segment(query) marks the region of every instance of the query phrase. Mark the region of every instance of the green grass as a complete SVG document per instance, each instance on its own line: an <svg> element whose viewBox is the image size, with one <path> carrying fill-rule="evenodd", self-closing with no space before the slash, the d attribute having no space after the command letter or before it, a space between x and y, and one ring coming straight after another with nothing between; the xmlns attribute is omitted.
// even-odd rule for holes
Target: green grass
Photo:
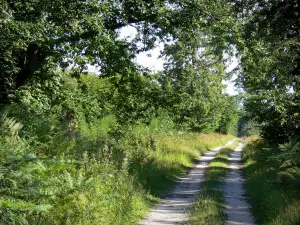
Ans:
<svg viewBox="0 0 300 225"><path fill-rule="evenodd" d="M238 140L231 145L227 147L220 150L216 156L216 158L211 161L205 173L205 180L201 186L201 191L199 192L191 210L189 212L189 219L188 224L191 225L214 225L219 224L217 225L225 224L226 219L226 215L224 213L225 203L223 191L222 192L219 188L222 183L222 178L227 174L228 170L228 158L231 154L238 144Z"/></svg>
<svg viewBox="0 0 300 225"><path fill-rule="evenodd" d="M156 144L156 151L151 151L147 157L149 160L142 164L137 163L134 165L137 173L139 181L143 184L145 189L152 195L158 197L162 196L172 188L178 178L189 170L195 161L203 154L212 148L226 144L229 140L233 139L233 135L207 134L190 134L188 133L183 135L173 134L173 135L161 133L155 136Z"/></svg>
<svg viewBox="0 0 300 225"><path fill-rule="evenodd" d="M262 225L296 225L300 224L300 199L299 190L292 186L283 185L279 181L277 174L278 166L276 161L270 160L270 156L276 154L275 150L269 148L262 140L257 140L249 138L243 150L243 159L245 163L244 170L244 174L246 178L246 186L248 194L248 200L251 205L253 214L256 219L257 224Z"/></svg>
<svg viewBox="0 0 300 225"><path fill-rule="evenodd" d="M102 146L102 142L86 140L88 136L80 136L75 139L71 138L53 138L53 143L49 141L47 149L48 153L57 152L45 160L46 154L40 146L28 145L23 151L30 149L32 153L29 158L25 154L20 156L21 161L15 160L16 166L7 168L0 167L0 172L4 173L5 177L0 174L0 191L4 194L0 196L0 224L11 224L58 225L62 224L69 225L126 225L137 224L160 198L174 185L177 178L187 171L201 154L213 147L223 145L234 137L230 135L210 134L205 135L189 133L182 134L174 131L173 133L159 132L132 132L119 141L117 145L110 148L106 145ZM0 139L0 152L10 150L18 150L26 144L19 139ZM75 160L73 154L60 154L64 147L68 147L68 152L81 152ZM33 153L40 152L42 161ZM7 189L14 190L9 193ZM61 137L65 137L62 132Z"/></svg>
<svg viewBox="0 0 300 225"><path fill-rule="evenodd" d="M189 133L178 135L180 134L172 134L160 133L155 136L156 144L156 150L151 152L148 157L152 160L142 165L136 165L138 173L138 179L143 185L144 190L148 192L145 199L139 199L143 202L139 201L135 203L144 207L140 208L138 207L133 211L134 215L138 212L136 219L124 224L134 224L142 218L160 198L164 196L175 184L178 178L188 171L196 160L203 154L214 147L220 146L226 144L228 141L233 139L233 135L209 134L193 134Z"/></svg>

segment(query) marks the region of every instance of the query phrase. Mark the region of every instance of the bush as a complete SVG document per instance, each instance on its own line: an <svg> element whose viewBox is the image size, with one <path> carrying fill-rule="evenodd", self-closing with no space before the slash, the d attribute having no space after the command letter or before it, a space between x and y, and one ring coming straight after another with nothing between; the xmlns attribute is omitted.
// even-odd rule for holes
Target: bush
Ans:
<svg viewBox="0 0 300 225"><path fill-rule="evenodd" d="M295 225L300 223L300 212L299 179L299 153L298 141L293 142L277 147L270 147L264 140L258 139L250 141L251 137L246 140L246 145L243 150L243 159L245 163L244 173L246 178L246 185L249 195L249 199L252 206L253 213L259 224L278 225L284 224L291 225Z"/></svg>
<svg viewBox="0 0 300 225"><path fill-rule="evenodd" d="M121 112L128 103L136 103L135 98L140 94L135 86L131 86L132 99L124 100L126 93L119 93L111 80L89 75L83 75L78 79L72 77L67 73L59 72L47 80L35 80L21 87L10 96L11 103L4 106L5 110L0 119L0 206L0 224L32 224L39 225L72 224L76 225L87 224L132 224L139 220L156 198L172 187L178 177L188 169L201 153L214 146L223 144L233 137L219 134L202 135L175 131L176 125L165 111L156 110L150 101L136 110L134 105L130 105L135 117L131 117L130 112ZM147 79L135 74L142 85L147 85ZM152 89L160 87L154 83ZM148 103L150 108L144 111ZM141 116L143 120L135 120ZM144 98L149 94L143 93ZM152 117L156 112L157 118Z"/></svg>

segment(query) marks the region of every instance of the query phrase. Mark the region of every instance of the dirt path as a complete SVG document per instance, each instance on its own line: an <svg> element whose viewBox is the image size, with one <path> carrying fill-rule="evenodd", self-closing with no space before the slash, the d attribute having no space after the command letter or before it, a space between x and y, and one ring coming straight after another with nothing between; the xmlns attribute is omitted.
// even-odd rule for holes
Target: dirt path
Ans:
<svg viewBox="0 0 300 225"><path fill-rule="evenodd" d="M252 216L249 210L249 206L245 200L244 194L243 181L241 174L241 153L243 145L241 142L239 145L228 159L230 164L230 170L228 174L225 178L224 185L224 192L226 203L226 209L225 211L228 217L227 225L251 225L255 224Z"/></svg>
<svg viewBox="0 0 300 225"><path fill-rule="evenodd" d="M214 158L216 154L223 146L221 147L215 148L202 156L195 167L191 169L189 173L181 178L180 179L174 190L153 209L152 210L146 219L139 223L141 225L164 225L181 224L185 222L188 218L185 212L191 205L196 196L196 194L200 189L200 184L204 179L204 171L208 166L209 162ZM234 141L230 141L225 145L230 145Z"/></svg>

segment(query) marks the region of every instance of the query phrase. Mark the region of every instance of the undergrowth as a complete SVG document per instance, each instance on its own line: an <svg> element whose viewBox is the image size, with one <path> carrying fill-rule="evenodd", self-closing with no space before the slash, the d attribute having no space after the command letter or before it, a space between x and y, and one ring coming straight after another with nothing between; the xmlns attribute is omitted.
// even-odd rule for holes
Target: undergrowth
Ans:
<svg viewBox="0 0 300 225"><path fill-rule="evenodd" d="M205 173L205 181L201 185L201 189L197 196L196 200L193 204L192 208L189 212L189 219L188 224L191 225L206 225L225 224L226 220L226 216L224 212L225 206L224 192L219 188L222 184L222 180L226 175L228 171L228 158L237 146L239 141L237 139L233 144L221 149L217 154L215 158L210 162L208 167Z"/></svg>
<svg viewBox="0 0 300 225"><path fill-rule="evenodd" d="M158 123L156 118L148 125L140 123L126 128L126 132L120 128L112 115L94 121L88 125L83 122L76 123L72 120L64 126L59 127L44 127L46 134L41 133L37 136L29 138L20 134L25 126L3 113L0 123L0 152L1 156L0 163L0 224L7 225L56 225L110 224L117 225L134 224L143 217L146 211L174 184L176 179L183 173L187 171L194 161L204 152L214 146L221 145L232 139L232 135L184 133L177 132L171 128L168 121ZM35 130L34 125L39 129L40 124L32 124L30 129Z"/></svg>
<svg viewBox="0 0 300 225"><path fill-rule="evenodd" d="M264 141L255 137L251 137L246 140L247 143L243 150L243 159L245 162L244 172L246 179L246 185L249 195L248 199L251 204L253 213L256 219L257 224L266 225L295 225L300 224L300 200L299 189L300 173L299 146L299 142L292 142L288 144L277 147L271 147Z"/></svg>

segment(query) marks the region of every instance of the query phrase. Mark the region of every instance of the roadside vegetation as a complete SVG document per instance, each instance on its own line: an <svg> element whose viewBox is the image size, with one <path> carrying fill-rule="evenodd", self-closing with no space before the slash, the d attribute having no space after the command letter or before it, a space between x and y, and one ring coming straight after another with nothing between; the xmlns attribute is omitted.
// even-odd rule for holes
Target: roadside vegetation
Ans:
<svg viewBox="0 0 300 225"><path fill-rule="evenodd" d="M299 4L295 1L246 1L243 13L241 20L245 22L243 26L245 28L238 47L242 61L239 76L239 84L245 91L244 107L245 111L245 118L260 131L260 139L254 140L248 139L243 151L243 158L245 165L244 172L252 210L258 224L278 225L282 224L289 225L300 224L300 203L299 199L300 181L300 149L299 145L300 129L300 104L299 100L300 92L300 84L299 79L300 75L299 46L300 41Z"/></svg>
<svg viewBox="0 0 300 225"><path fill-rule="evenodd" d="M276 147L269 145L263 139L256 137L250 137L246 139L246 144L243 150L244 170L244 175L246 179L246 185L249 201L252 207L252 211L258 224L265 225L295 225L300 224L300 157L300 147L299 142L296 141Z"/></svg>
<svg viewBox="0 0 300 225"><path fill-rule="evenodd" d="M144 101L143 95L122 92L113 89L111 80L93 75L82 75L79 80L66 73L59 71L55 80L50 80L45 83L37 81L24 86L10 95L10 103L1 105L0 130L0 224L34 224L38 225L69 224L99 224L112 225L135 224L147 211L175 182L178 177L184 173L201 154L213 147L227 143L233 136L229 134L220 134L212 133L221 127L222 116L217 123L202 123L203 127L209 134L200 134L191 129L198 118L184 122L176 123L172 113L159 107L152 112L156 100L148 99L149 107L143 106L124 109L132 101ZM235 131L235 117L230 117L222 128L224 132ZM140 80L141 84L159 88L149 80Z"/></svg>
<svg viewBox="0 0 300 225"><path fill-rule="evenodd" d="M89 0L83 1L39 1L3 0L0 5L0 193L0 224L11 225L116 225L135 224L155 201L167 191L181 174L185 172L200 155L211 147L224 144L237 134L238 107L236 98L224 93L225 69L223 55L225 36L213 34L222 30L217 23L213 30L199 19L199 13L208 8L200 2L190 2L184 7L181 1L170 4L164 1L146 1L142 0L108 1ZM164 70L155 72L138 64L135 59L141 53L154 49L158 43L166 43L162 54L165 59ZM208 7L215 17L228 18L219 4ZM129 38L121 36L121 30L132 26L137 34ZM215 47L208 45L212 40L216 43Z"/></svg>
<svg viewBox="0 0 300 225"><path fill-rule="evenodd" d="M87 0L81 1L59 0L1 0L0 9L0 225L33 225L134 224L144 213L153 202L174 184L174 180L187 169L200 154L213 146L222 144L238 134L260 134L266 147L246 148L244 159L247 164L245 175L251 180L251 164L264 176L270 175L274 180L266 185L278 191L282 187L292 193L283 196L281 191L272 193L280 199L290 195L295 199L274 201L274 205L286 206L289 213L273 210L288 217L285 221L298 221L292 210L298 207L296 189L299 185L300 85L299 47L300 43L299 2L294 0L229 1L151 0ZM157 46L162 46L160 57L164 60L162 71L154 71L138 63L137 58L141 53L150 56L152 50L158 50ZM224 81L233 78L244 93L237 96L226 95ZM239 63L230 73L226 68L232 60ZM129 29L134 29L130 38L123 34ZM263 221L262 214L256 213L258 221ZM271 212L266 212L266 220L270 221ZM258 206L253 206L255 213Z"/></svg>
<svg viewBox="0 0 300 225"><path fill-rule="evenodd" d="M197 195L197 197L192 207L189 211L189 218L188 225L195 225L197 224L204 225L226 224L226 216L224 212L225 207L225 203L224 194L221 188L222 182L228 171L228 158L237 146L240 140L235 140L234 143L221 149L217 154L215 158L210 162L208 167L205 173L205 181L202 182L200 191Z"/></svg>
<svg viewBox="0 0 300 225"><path fill-rule="evenodd" d="M88 132L79 124L78 131L56 132L45 142L34 140L29 141L17 134L21 131L21 124L4 116L1 121L2 136L1 141L1 170L0 185L1 197L1 224L8 224L78 224L133 224L140 219L153 203L172 186L178 177L188 170L194 161L204 152L215 146L224 144L234 137L230 135L185 133L180 133L170 128L167 132L168 121L153 119L149 125L139 124L127 130L126 135L116 140L107 134L115 125L113 117L106 117L97 122L101 125L91 128L94 132ZM106 136L106 143L102 141Z"/></svg>

